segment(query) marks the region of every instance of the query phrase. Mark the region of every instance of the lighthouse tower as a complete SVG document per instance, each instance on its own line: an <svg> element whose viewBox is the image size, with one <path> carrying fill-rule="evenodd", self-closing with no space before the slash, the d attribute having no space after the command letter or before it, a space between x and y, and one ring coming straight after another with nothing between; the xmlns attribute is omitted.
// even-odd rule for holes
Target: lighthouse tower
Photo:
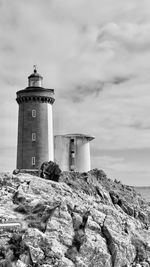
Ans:
<svg viewBox="0 0 150 267"><path fill-rule="evenodd" d="M43 162L51 160L54 161L53 133L53 128L52 105L54 102L54 90L45 88L42 85L43 78L37 71L34 65L34 72L28 78L28 87L23 90L18 91L16 100L19 105L18 128L18 134L17 157L17 169L24 170L38 170Z"/></svg>

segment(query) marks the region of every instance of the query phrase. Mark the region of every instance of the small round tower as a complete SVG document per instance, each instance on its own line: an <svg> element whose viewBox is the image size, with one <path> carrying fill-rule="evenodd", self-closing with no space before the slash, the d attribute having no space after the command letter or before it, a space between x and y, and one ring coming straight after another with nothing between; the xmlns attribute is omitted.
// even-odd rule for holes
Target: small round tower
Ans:
<svg viewBox="0 0 150 267"><path fill-rule="evenodd" d="M17 92L17 96L16 100L19 105L18 128L18 134L17 157L17 169L30 170L38 170L43 162L51 160L54 161L54 156L53 133L53 126L52 105L54 102L54 90L45 88L42 86L43 78L37 71L34 65L34 70L32 74L28 78L28 87L24 89Z"/></svg>
<svg viewBox="0 0 150 267"><path fill-rule="evenodd" d="M54 141L55 161L60 167L62 171L70 171L87 172L91 170L90 148L90 143L94 138L95 137L83 134L68 134L64 135L57 135L54 137Z"/></svg>

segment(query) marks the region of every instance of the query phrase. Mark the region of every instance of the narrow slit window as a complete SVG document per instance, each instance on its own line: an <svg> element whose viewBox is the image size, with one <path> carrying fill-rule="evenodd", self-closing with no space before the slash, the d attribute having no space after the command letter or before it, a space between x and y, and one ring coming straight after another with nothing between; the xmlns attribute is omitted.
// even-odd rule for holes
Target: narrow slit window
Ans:
<svg viewBox="0 0 150 267"><path fill-rule="evenodd" d="M34 108L32 111L32 117L36 118L34 117L36 117L36 110Z"/></svg>
<svg viewBox="0 0 150 267"><path fill-rule="evenodd" d="M32 141L36 141L36 133L32 133Z"/></svg>
<svg viewBox="0 0 150 267"><path fill-rule="evenodd" d="M32 157L32 166L36 165L35 164L35 157Z"/></svg>
<svg viewBox="0 0 150 267"><path fill-rule="evenodd" d="M71 138L70 143L70 150L73 151L74 151L74 147L75 143L74 145L74 139Z"/></svg>

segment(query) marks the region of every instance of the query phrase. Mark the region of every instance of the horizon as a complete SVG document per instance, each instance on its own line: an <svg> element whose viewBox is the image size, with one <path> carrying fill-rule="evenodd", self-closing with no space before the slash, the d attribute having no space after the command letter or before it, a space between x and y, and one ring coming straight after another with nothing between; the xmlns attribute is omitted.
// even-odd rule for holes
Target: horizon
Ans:
<svg viewBox="0 0 150 267"><path fill-rule="evenodd" d="M134 186L150 186L150 167L149 163L150 151L150 95L150 2L146 0L142 1L138 0L95 0L67 0L63 2L59 0L44 1L32 0L28 3L24 0L0 0L0 6L1 24L0 28L1 42L0 46L1 64L0 80L1 84L0 97L0 171L13 171L16 167L17 137L18 105L15 101L16 92L27 87L28 77L33 71L33 65L37 64L37 70L43 77L43 87L54 88L55 92L55 102L53 106L54 135L71 133L75 132L84 133L95 136L95 140L90 142L92 168L103 169L109 178L119 180L123 183Z"/></svg>

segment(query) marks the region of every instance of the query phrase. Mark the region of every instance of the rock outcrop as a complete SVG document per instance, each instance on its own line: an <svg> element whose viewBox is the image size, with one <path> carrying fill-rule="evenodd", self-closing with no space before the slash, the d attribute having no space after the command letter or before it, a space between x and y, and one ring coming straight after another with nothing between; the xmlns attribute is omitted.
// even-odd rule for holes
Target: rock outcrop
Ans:
<svg viewBox="0 0 150 267"><path fill-rule="evenodd" d="M132 188L107 178L104 172L96 169L86 173L64 172L60 175L59 182L48 180L27 174L0 174L0 266L11 267L26 267L33 266L50 267L54 266L61 267L128 267L132 266L139 267L150 266L150 205Z"/></svg>
<svg viewBox="0 0 150 267"><path fill-rule="evenodd" d="M59 176L60 178L61 171L59 167L59 165L52 161L48 161L50 162L45 162L41 165L40 172L40 177L46 179L56 181L58 182L59 180Z"/></svg>

